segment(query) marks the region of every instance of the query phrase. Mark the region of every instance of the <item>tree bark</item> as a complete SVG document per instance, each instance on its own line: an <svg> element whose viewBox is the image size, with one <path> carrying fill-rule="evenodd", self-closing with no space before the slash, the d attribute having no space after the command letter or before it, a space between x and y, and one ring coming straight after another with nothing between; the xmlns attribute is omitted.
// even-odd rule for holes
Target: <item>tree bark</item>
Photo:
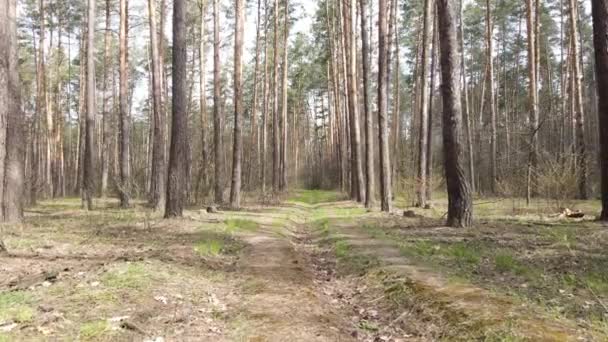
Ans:
<svg viewBox="0 0 608 342"><path fill-rule="evenodd" d="M495 93L494 60L493 59L494 48L493 39L493 26L491 2L490 0L486 0L486 35L487 57L488 69L489 91L489 95L490 99L489 103L491 116L491 125L490 170L490 190L492 194L496 194L497 170L497 139Z"/></svg>
<svg viewBox="0 0 608 342"><path fill-rule="evenodd" d="M129 31L128 20L128 0L120 0L120 22L119 39L120 43L119 71L119 102L120 124L120 183L118 188L120 200L120 206L123 208L128 208L130 204L130 150L129 99L129 94L130 90L129 85L128 45L128 35Z"/></svg>
<svg viewBox="0 0 608 342"><path fill-rule="evenodd" d="M470 190L463 167L463 154L461 134L462 114L461 110L460 65L458 50L458 44L456 36L457 28L453 0L438 0L437 9L438 13L442 76L443 112L443 135L445 172L448 195L448 212L447 225L454 227L469 227L472 222L472 202Z"/></svg>
<svg viewBox="0 0 608 342"><path fill-rule="evenodd" d="M260 179L262 196L266 194L266 171L267 137L269 102L269 77L268 66L269 62L268 58L269 50L269 21L268 0L265 1L264 45L264 70L263 99L262 126L261 149L261 154L260 159L261 163L260 168Z"/></svg>
<svg viewBox="0 0 608 342"><path fill-rule="evenodd" d="M277 192L280 188L280 138L279 129L280 131L279 122L279 64L278 60L279 56L278 52L279 28L279 0L274 0L274 38L273 61L274 70L273 77L273 157L273 192Z"/></svg>
<svg viewBox="0 0 608 342"><path fill-rule="evenodd" d="M106 0L105 9L105 21L104 44L104 55L103 78L102 112L103 114L103 132L102 136L103 140L103 147L101 150L101 195L104 199L107 194L109 171L110 142L111 138L110 134L111 126L111 110L108 106L109 99L108 94L108 69L111 68L110 45L110 0Z"/></svg>
<svg viewBox="0 0 608 342"><path fill-rule="evenodd" d="M530 119L531 133L530 132L529 154L527 170L526 198L528 205L531 201L531 197L536 193L536 172L538 161L538 123L539 119L538 108L536 69L536 40L535 31L536 19L534 14L535 10L533 0L526 0L527 10L527 23L528 45L528 59L529 93Z"/></svg>
<svg viewBox="0 0 608 342"><path fill-rule="evenodd" d="M285 0L284 9L284 21L283 44L282 82L281 90L282 92L282 103L281 108L282 112L281 119L281 166L280 191L286 191L288 184L288 141L287 137L288 133L287 108L288 93L287 86L289 66L288 61L288 54L289 16L288 12L289 6L289 1Z"/></svg>
<svg viewBox="0 0 608 342"><path fill-rule="evenodd" d="M233 152L232 178L230 200L230 204L233 209L239 209L241 197L241 180L242 172L241 168L242 150L242 108L242 102L243 92L242 88L243 68L242 62L244 27L244 0L235 0L235 42L234 65L234 121Z"/></svg>
<svg viewBox="0 0 608 342"><path fill-rule="evenodd" d="M159 50L159 46L156 19L156 15L155 0L148 0L149 16L149 24L151 41L152 59L152 87L153 109L153 131L152 154L151 191L151 204L157 212L165 208L166 182L166 158L164 108L162 91L162 83L161 54Z"/></svg>
<svg viewBox="0 0 608 342"><path fill-rule="evenodd" d="M388 49L389 43L387 37L387 26L388 26L386 14L387 4L387 0L379 0L378 31L379 52L378 61L378 91L377 95L378 107L379 133L380 155L380 167L381 179L380 183L381 193L381 211L390 212L391 208L391 183L389 154L388 137L388 122L387 118L388 106L388 85L389 81L388 72Z"/></svg>
<svg viewBox="0 0 608 342"><path fill-rule="evenodd" d="M367 5L366 0L359 0L359 8L361 15L361 29L362 51L363 95L365 130L365 153L366 193L365 208L372 208L374 204L374 182L375 178L374 171L374 146L373 121L372 114L370 110L370 98L369 69L370 65L368 32L367 21Z"/></svg>
<svg viewBox="0 0 608 342"><path fill-rule="evenodd" d="M601 190L602 208L600 219L603 221L608 221L608 95L608 61L608 0L592 0L593 32L593 39L595 54L595 68L597 84L599 125L600 149Z"/></svg>
<svg viewBox="0 0 608 342"><path fill-rule="evenodd" d="M417 194L417 205L420 207L425 207L427 203L426 194L427 176L426 172L427 156L428 133L429 85L428 79L430 47L429 46L432 39L432 18L433 0L425 0L424 4L423 33L422 48L421 71L421 95L419 137L418 159Z"/></svg>
<svg viewBox="0 0 608 342"><path fill-rule="evenodd" d="M345 35L345 47L347 58L348 95L350 124L351 150L351 162L352 182L351 196L359 202L363 202L365 198L364 180L361 155L360 126L358 92L356 35L353 27L356 20L356 0L350 0L349 6L343 6L345 27L344 31Z"/></svg>
<svg viewBox="0 0 608 342"><path fill-rule="evenodd" d="M220 41L219 0L214 0L213 11L214 9L214 161L215 165L214 176L215 187L214 185L215 201L218 205L223 204L224 200L223 191L224 193L223 174L224 170L223 143L223 115L221 101L221 66L220 57L221 43Z"/></svg>
<svg viewBox="0 0 608 342"><path fill-rule="evenodd" d="M584 200L588 199L587 188L587 150L585 136L585 127L584 122L585 118L581 79L582 79L580 49L580 41L578 29L578 1L574 0L570 0L570 23L572 38L573 49L572 54L573 71L572 75L575 87L571 90L574 101L575 110L576 152L577 167L578 187L578 198Z"/></svg>
<svg viewBox="0 0 608 342"><path fill-rule="evenodd" d="M258 0L257 9L255 56L254 78L253 91L253 98L251 112L250 152L247 179L250 183L250 187L254 187L258 180L252 175L258 170L260 163L259 159L260 157L260 141L258 131L258 125L257 121L258 117L258 105L259 103L258 98L259 88L258 84L259 76L260 56L261 14L261 0Z"/></svg>
<svg viewBox="0 0 608 342"><path fill-rule="evenodd" d="M4 208L5 168L5 161L7 149L6 141L7 133L7 122L11 109L11 102L9 82L10 80L10 50L11 42L9 28L8 2L4 0L0 2L0 181L0 202ZM0 222L4 221L4 217L0 217Z"/></svg>
<svg viewBox="0 0 608 342"><path fill-rule="evenodd" d="M188 148L189 138L187 104L187 77L186 8L186 0L175 0L173 12L173 71L172 80L173 84L171 141L170 148L165 218L181 217L186 203L186 189Z"/></svg>
<svg viewBox="0 0 608 342"><path fill-rule="evenodd" d="M23 143L24 131L23 114L21 108L21 85L19 74L18 40L17 31L17 8L16 0L7 0L8 6L7 12L8 24L7 26L9 43L8 49L4 50L8 53L8 107L6 139L6 156L4 168L4 179L2 205L2 221L7 222L17 222L23 219L24 173L24 158L25 148Z"/></svg>
<svg viewBox="0 0 608 342"><path fill-rule="evenodd" d="M95 165L94 159L95 143L95 135L96 99L95 70L95 0L88 0L87 60L87 72L86 79L87 83L86 94L87 102L85 126L86 131L85 136L83 171L83 198L86 203L86 210L93 210L93 197L95 189L95 173L94 169Z"/></svg>

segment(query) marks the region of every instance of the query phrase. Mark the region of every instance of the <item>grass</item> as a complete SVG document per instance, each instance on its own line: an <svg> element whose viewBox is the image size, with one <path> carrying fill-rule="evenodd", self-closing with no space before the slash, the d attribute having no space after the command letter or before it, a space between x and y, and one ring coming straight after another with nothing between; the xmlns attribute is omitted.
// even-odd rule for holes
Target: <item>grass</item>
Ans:
<svg viewBox="0 0 608 342"><path fill-rule="evenodd" d="M204 257L213 256L217 256L221 254L225 247L224 241L216 239L212 239L210 240L206 240L200 241L196 243L194 249L200 256Z"/></svg>
<svg viewBox="0 0 608 342"><path fill-rule="evenodd" d="M120 265L103 275L101 281L106 287L116 289L129 289L140 290L145 288L150 284L151 278L149 274L142 263L128 263Z"/></svg>
<svg viewBox="0 0 608 342"><path fill-rule="evenodd" d="M346 258L348 255L351 248L349 244L346 241L342 240L338 240L335 244L335 253L336 257L341 258Z"/></svg>
<svg viewBox="0 0 608 342"><path fill-rule="evenodd" d="M94 340L98 339L106 334L111 331L110 325L107 320L96 320L85 323L80 327L79 332L80 338L83 340Z"/></svg>
<svg viewBox="0 0 608 342"><path fill-rule="evenodd" d="M608 275L604 272L597 272L593 271L585 274L582 280L587 287L591 289L597 293L608 293Z"/></svg>
<svg viewBox="0 0 608 342"><path fill-rule="evenodd" d="M479 246L474 246L470 244L462 243L455 243L448 247L447 254L453 258L458 264L476 265L480 263L482 256Z"/></svg>
<svg viewBox="0 0 608 342"><path fill-rule="evenodd" d="M229 219L224 222L226 226L226 229L230 232L249 231L249 232L257 230L259 228L259 224L256 222L252 220L244 219Z"/></svg>
<svg viewBox="0 0 608 342"><path fill-rule="evenodd" d="M494 265L496 270L503 273L511 273L519 276L523 276L531 280L537 279L540 271L537 270L532 267L525 264L516 259L513 255L505 251L501 251L494 255Z"/></svg>
<svg viewBox="0 0 608 342"><path fill-rule="evenodd" d="M298 202L307 204L314 205L323 203L334 202L344 199L343 195L339 193L334 191L312 190L300 190L295 193L292 197L290 197L289 201L294 202Z"/></svg>
<svg viewBox="0 0 608 342"><path fill-rule="evenodd" d="M0 321L12 321L22 323L33 321L32 320L34 316L34 311L31 306L33 300L30 294L19 291L14 292L6 292L0 294Z"/></svg>

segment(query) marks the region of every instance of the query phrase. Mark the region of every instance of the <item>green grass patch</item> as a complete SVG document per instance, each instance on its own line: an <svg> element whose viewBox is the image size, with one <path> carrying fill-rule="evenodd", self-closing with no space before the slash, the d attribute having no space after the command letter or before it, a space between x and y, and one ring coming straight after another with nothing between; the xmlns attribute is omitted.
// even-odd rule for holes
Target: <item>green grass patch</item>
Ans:
<svg viewBox="0 0 608 342"><path fill-rule="evenodd" d="M575 227L567 226L554 226L549 228L545 230L545 235L558 246L565 247L563 248L569 249L573 248L577 241L577 231Z"/></svg>
<svg viewBox="0 0 608 342"><path fill-rule="evenodd" d="M210 239L197 242L194 248L197 253L201 256L205 257L212 256L216 256L221 255L224 249L225 245L224 240L214 239Z"/></svg>
<svg viewBox="0 0 608 342"><path fill-rule="evenodd" d="M500 272L508 272L513 273L519 275L523 275L529 273L530 269L521 263L514 257L512 255L505 252L501 252L494 256L494 262L496 269Z"/></svg>
<svg viewBox="0 0 608 342"><path fill-rule="evenodd" d="M420 256L432 256L438 253L441 249L439 245L426 240L415 241L411 246L411 247L414 253Z"/></svg>
<svg viewBox="0 0 608 342"><path fill-rule="evenodd" d="M95 340L100 338L110 332L111 332L111 328L107 320L95 320L97 321L92 321L85 323L80 327L79 331L79 335L82 340Z"/></svg>
<svg viewBox="0 0 608 342"><path fill-rule="evenodd" d="M582 280L585 284L587 286L594 291L598 293L608 293L608 275L604 272L590 272L585 274Z"/></svg>
<svg viewBox="0 0 608 342"><path fill-rule="evenodd" d="M0 321L13 321L22 323L32 321L34 315L34 311L31 306L32 300L31 296L29 294L19 291L14 292L6 292L0 294Z"/></svg>
<svg viewBox="0 0 608 342"><path fill-rule="evenodd" d="M224 222L228 231L230 232L247 231L254 231L258 229L260 225L256 222L251 220L243 219L229 219Z"/></svg>
<svg viewBox="0 0 608 342"><path fill-rule="evenodd" d="M340 258L344 258L348 256L351 247L350 246L346 241L342 240L339 240L335 242L335 253L336 257Z"/></svg>
<svg viewBox="0 0 608 342"><path fill-rule="evenodd" d="M447 249L447 256L452 257L458 264L476 265L480 263L482 255L479 246L474 246L469 244L461 243L457 243L450 245Z"/></svg>
<svg viewBox="0 0 608 342"><path fill-rule="evenodd" d="M111 270L102 276L101 281L107 288L122 289L143 289L149 285L151 278L149 274L142 263L126 263L128 264L123 264Z"/></svg>
<svg viewBox="0 0 608 342"><path fill-rule="evenodd" d="M298 190L288 201L294 202L298 202L307 204L312 205L324 203L340 201L345 197L338 192L333 191L313 190Z"/></svg>

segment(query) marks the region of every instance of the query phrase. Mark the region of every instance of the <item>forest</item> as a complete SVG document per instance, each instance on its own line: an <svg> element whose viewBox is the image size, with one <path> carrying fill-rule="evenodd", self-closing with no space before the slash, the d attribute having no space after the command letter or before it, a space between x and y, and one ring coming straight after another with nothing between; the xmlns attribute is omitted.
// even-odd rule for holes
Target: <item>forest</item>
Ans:
<svg viewBox="0 0 608 342"><path fill-rule="evenodd" d="M347 341L380 342L429 341L608 341L608 0L0 0L0 341Z"/></svg>

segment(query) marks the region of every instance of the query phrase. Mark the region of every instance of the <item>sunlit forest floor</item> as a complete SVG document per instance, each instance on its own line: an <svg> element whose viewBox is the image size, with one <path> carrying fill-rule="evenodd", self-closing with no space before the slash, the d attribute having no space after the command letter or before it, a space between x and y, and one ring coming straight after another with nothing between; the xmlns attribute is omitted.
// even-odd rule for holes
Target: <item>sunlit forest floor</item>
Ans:
<svg viewBox="0 0 608 342"><path fill-rule="evenodd" d="M558 217L560 204L536 199L529 208L518 199L480 199L475 206L476 222L472 229L445 228L446 200L439 195L429 210L407 208L407 201L398 198L395 212L390 215L366 210L335 192L300 190L289 195L279 204L263 206L251 200L241 212L223 211L212 215L196 207L187 211L184 220L163 220L140 202L129 210L119 210L115 201L98 201L98 211L83 212L77 199L50 200L28 210L25 224L4 226L1 237L9 252L0 256L0 341L73 340L114 341L427 341L445 340L528 341L608 340L608 229L592 219L599 210L599 201L567 202L568 209L585 211L583 220Z"/></svg>

